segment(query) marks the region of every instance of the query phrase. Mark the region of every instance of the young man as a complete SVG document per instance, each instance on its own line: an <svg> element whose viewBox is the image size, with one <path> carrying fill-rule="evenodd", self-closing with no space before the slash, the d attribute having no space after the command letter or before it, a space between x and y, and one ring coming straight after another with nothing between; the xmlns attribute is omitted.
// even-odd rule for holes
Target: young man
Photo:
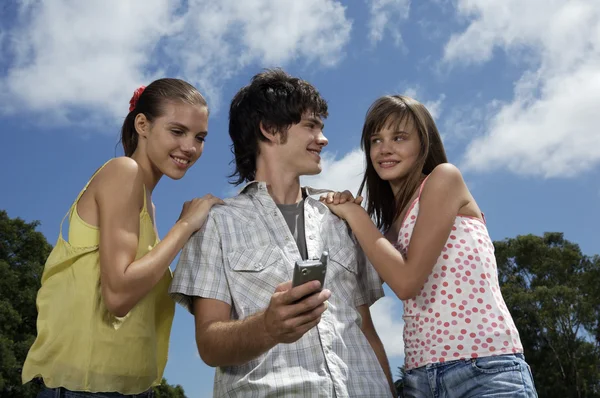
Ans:
<svg viewBox="0 0 600 398"><path fill-rule="evenodd" d="M300 187L299 176L317 174L321 171L320 152L328 142L322 132L328 105L313 86L280 70L269 70L254 76L250 84L236 94L231 104L229 129L236 163L235 184L247 183L239 195L212 209L204 226L185 246L176 269L171 291L175 299L189 309L195 316L197 346L201 357L208 365L216 367L214 396L219 397L309 397L391 397L393 387L386 354L372 323L369 306L383 295L380 279L353 239L345 223L330 212L324 204L310 197L311 191ZM292 288L291 282L295 261L303 259L318 259L324 250L330 251L324 289L315 281Z"/></svg>

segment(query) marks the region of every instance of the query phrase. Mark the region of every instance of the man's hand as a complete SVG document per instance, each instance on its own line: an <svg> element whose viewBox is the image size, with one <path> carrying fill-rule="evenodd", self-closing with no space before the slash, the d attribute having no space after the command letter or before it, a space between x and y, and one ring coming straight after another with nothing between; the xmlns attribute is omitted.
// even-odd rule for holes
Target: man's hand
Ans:
<svg viewBox="0 0 600 398"><path fill-rule="evenodd" d="M327 308L326 300L331 296L331 292L325 289L319 292L320 286L320 282L316 281L312 281L291 289L291 280L278 286L272 297L269 305L265 312L264 318L266 331L273 340L278 343L292 343L298 340L307 332L320 322L321 315Z"/></svg>

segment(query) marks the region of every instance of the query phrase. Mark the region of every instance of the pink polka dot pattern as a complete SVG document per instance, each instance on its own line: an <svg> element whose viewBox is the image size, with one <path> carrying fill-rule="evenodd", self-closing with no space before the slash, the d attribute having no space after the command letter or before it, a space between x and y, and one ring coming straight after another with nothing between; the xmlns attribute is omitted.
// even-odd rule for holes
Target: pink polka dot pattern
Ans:
<svg viewBox="0 0 600 398"><path fill-rule="evenodd" d="M501 294L498 282L494 248L485 225L481 220L459 215L456 219L447 242L424 286L417 296L404 302L404 323L405 365L407 369L417 368L428 364L459 359L467 359L507 353L521 353L523 349L514 323ZM419 210L419 202L417 198L407 214L401 227L395 247L406 257L410 241Z"/></svg>

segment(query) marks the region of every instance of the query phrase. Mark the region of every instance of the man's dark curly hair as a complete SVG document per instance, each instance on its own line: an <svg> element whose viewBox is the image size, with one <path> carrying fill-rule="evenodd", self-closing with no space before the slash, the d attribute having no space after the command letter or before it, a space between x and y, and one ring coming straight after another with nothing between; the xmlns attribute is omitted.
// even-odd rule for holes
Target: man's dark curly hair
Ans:
<svg viewBox="0 0 600 398"><path fill-rule="evenodd" d="M292 76L280 69L268 69L254 76L251 80L250 84L240 89L231 102L229 118L229 133L232 140L231 150L235 157L235 171L229 176L232 184L237 185L255 180L256 171L256 162L259 151L259 140L267 141L261 132L260 125L271 132L281 134L282 143L286 141L288 129L294 124L300 123L302 116L308 113L324 120L328 115L328 105L313 85L303 80Z"/></svg>

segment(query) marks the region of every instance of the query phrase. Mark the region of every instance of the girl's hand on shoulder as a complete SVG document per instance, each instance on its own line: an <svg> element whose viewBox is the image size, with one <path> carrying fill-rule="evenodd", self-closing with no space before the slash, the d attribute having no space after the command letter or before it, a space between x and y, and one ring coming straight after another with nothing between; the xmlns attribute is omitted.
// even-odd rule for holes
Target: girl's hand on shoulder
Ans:
<svg viewBox="0 0 600 398"><path fill-rule="evenodd" d="M363 199L362 196L354 197L350 191L347 190L342 192L330 192L320 197L320 201L326 205L333 213L342 219L346 220L352 211L361 210L362 208L360 205Z"/></svg>
<svg viewBox="0 0 600 398"><path fill-rule="evenodd" d="M220 204L224 204L223 200L210 194L208 194L200 198L196 198L185 202L184 204L178 221L186 224L190 229L191 233L195 232L200 229L206 220L210 209L215 205Z"/></svg>
<svg viewBox="0 0 600 398"><path fill-rule="evenodd" d="M352 202L358 205L362 204L363 197L359 196L355 199L350 191L346 190L342 192L328 192L327 194L320 197L320 201L326 204L343 204L348 202Z"/></svg>

